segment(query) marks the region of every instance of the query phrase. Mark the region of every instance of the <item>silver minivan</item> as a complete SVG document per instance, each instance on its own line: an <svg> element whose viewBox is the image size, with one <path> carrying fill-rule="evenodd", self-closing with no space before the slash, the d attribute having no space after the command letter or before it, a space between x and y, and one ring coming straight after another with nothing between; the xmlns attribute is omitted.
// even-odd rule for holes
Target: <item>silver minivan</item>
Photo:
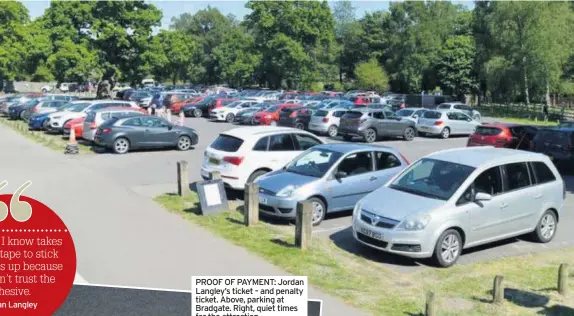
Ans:
<svg viewBox="0 0 574 316"><path fill-rule="evenodd" d="M414 258L432 258L439 267L448 267L456 263L463 249L469 248L525 234L531 234L537 242L549 243L555 235L566 195L565 183L549 158L545 155L518 150L488 147L468 147L441 151L421 158L386 184L357 203L353 212L352 229L354 237L358 242L383 251Z"/></svg>
<svg viewBox="0 0 574 316"><path fill-rule="evenodd" d="M309 124L309 130L316 133L326 134L331 137L337 137L338 131L341 116L343 116L347 111L347 109L341 108L334 108L332 109L321 109L316 111L311 118Z"/></svg>
<svg viewBox="0 0 574 316"><path fill-rule="evenodd" d="M95 111L89 111L83 124L82 138L89 141L93 141L98 127L104 122L109 119L115 117L120 117L129 115L131 116L138 113L143 115L145 114L142 110L134 108L106 108Z"/></svg>

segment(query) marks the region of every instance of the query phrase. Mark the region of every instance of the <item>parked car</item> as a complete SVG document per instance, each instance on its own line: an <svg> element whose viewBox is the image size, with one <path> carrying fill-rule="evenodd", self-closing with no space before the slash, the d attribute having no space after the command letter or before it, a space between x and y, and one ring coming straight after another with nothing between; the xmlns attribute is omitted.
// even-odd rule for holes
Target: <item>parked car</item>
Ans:
<svg viewBox="0 0 574 316"><path fill-rule="evenodd" d="M86 117L80 117L69 121L64 125L63 130L62 132L63 136L69 136L72 128L74 129L75 137L78 138L83 138L83 129L85 118Z"/></svg>
<svg viewBox="0 0 574 316"><path fill-rule="evenodd" d="M530 150L531 143L538 131L538 127L526 125L507 123L496 123L492 124L487 124L478 126L473 134L470 135L467 143L467 147L478 146L492 146L502 148L509 148L525 150Z"/></svg>
<svg viewBox="0 0 574 316"><path fill-rule="evenodd" d="M201 96L197 96L199 97L193 97L189 99L174 103L169 108L172 114L177 115L179 115L185 106L191 105L199 102L205 99L205 97Z"/></svg>
<svg viewBox="0 0 574 316"><path fill-rule="evenodd" d="M357 107L364 107L370 104L375 103L381 103L381 97L377 95L359 95L357 96L353 96L349 98L349 101L353 102L356 108Z"/></svg>
<svg viewBox="0 0 574 316"><path fill-rule="evenodd" d="M247 100L237 100L239 101L234 101L224 106L214 109L209 112L210 115L209 118L216 121L224 121L230 123L234 122L236 114L241 111L250 108L256 104L257 104L257 101Z"/></svg>
<svg viewBox="0 0 574 316"><path fill-rule="evenodd" d="M167 108L171 109L172 104L184 101L186 101L195 97L196 97L196 95L192 93L181 92L175 91L170 91L164 95L163 102L164 108L169 109Z"/></svg>
<svg viewBox="0 0 574 316"><path fill-rule="evenodd" d="M23 119L22 115L25 111L34 107L41 102L37 99L32 99L34 100L27 101L23 103L11 106L9 109L8 118L14 120Z"/></svg>
<svg viewBox="0 0 574 316"><path fill-rule="evenodd" d="M473 109L468 105L458 102L452 102L450 103L443 103L438 105L436 109L441 110L456 110L461 111L473 119L473 120L481 122L481 115L479 111Z"/></svg>
<svg viewBox="0 0 574 316"><path fill-rule="evenodd" d="M283 108L279 113L278 125L285 127L292 127L298 129L304 130L308 130L309 124L311 117L311 112L309 109L298 104L296 106L288 107Z"/></svg>
<svg viewBox="0 0 574 316"><path fill-rule="evenodd" d="M557 167L566 171L571 172L574 168L574 128L541 128L537 133L531 143L531 151L547 155L554 163Z"/></svg>
<svg viewBox="0 0 574 316"><path fill-rule="evenodd" d="M375 146L341 143L314 146L295 158L283 168L267 174L255 181L260 187L259 200L259 211L272 216L290 219L295 218L297 202L306 201L311 202L313 207L312 220L312 225L319 225L324 219L326 214L353 209L356 203L366 195L382 186L410 163L397 151L390 147Z"/></svg>
<svg viewBox="0 0 574 316"><path fill-rule="evenodd" d="M48 113L55 112L64 105L70 103L67 101L40 101L35 105L25 109L20 115L22 119L27 122L33 114Z"/></svg>
<svg viewBox="0 0 574 316"><path fill-rule="evenodd" d="M404 119L414 121L412 122L417 123L419 118L421 117L423 113L427 111L427 109L421 108L407 108L396 111L396 115Z"/></svg>
<svg viewBox="0 0 574 316"><path fill-rule="evenodd" d="M124 154L134 149L147 148L165 148L174 147L181 151L189 150L198 143L199 136L195 130L185 126L175 125L160 117L137 114L133 116L113 117L101 124L96 131L94 138L94 143L99 146L112 150L117 154Z"/></svg>
<svg viewBox="0 0 574 316"><path fill-rule="evenodd" d="M280 104L274 105L268 108L263 111L257 112L254 115L253 120L255 124L262 125L267 125L276 126L278 122L279 118L279 112L283 109L287 107L295 107L299 108L301 106L297 104L288 104L282 103Z"/></svg>
<svg viewBox="0 0 574 316"><path fill-rule="evenodd" d="M234 123L242 125L255 125L254 119L254 115L258 112L263 111L272 106L279 103L272 101L267 101L269 102L257 103L251 107L244 110L239 111L235 116Z"/></svg>
<svg viewBox="0 0 574 316"><path fill-rule="evenodd" d="M28 126L29 130L47 130L48 126L48 115L52 112L48 112L48 113L35 114L30 117L28 121Z"/></svg>
<svg viewBox="0 0 574 316"><path fill-rule="evenodd" d="M26 102L35 100L43 96L41 95L43 94L33 93L29 93L25 94L20 94L12 96L7 97L4 102L0 102L0 114L8 116L10 107L26 103Z"/></svg>
<svg viewBox="0 0 574 316"><path fill-rule="evenodd" d="M94 111L90 111L86 117L85 121L83 123L83 138L89 141L93 141L98 127L107 120L114 117L118 117L119 118L129 116L135 116L139 114L144 115L148 112L142 109L116 107L111 107Z"/></svg>
<svg viewBox="0 0 574 316"><path fill-rule="evenodd" d="M385 185L371 193L357 203L353 212L352 229L354 237L358 242L379 250L413 258L432 258L439 267L447 267L455 264L463 250L480 245L529 233L537 242L548 243L554 238L566 195L565 183L548 157L530 152L488 147L474 147L445 150L431 154L418 160Z"/></svg>
<svg viewBox="0 0 574 316"><path fill-rule="evenodd" d="M143 90L137 90L129 96L128 101L132 101L136 103L138 106L142 108L147 109L151 103L153 96L150 92Z"/></svg>
<svg viewBox="0 0 574 316"><path fill-rule="evenodd" d="M114 107L139 108L136 104L132 102L111 100L97 100L93 101L82 101L72 102L73 106L68 107L60 111L50 113L48 117L48 131L55 133L59 133L62 132L64 126L67 121L81 117L86 117L88 112L98 110L104 108Z"/></svg>
<svg viewBox="0 0 574 316"><path fill-rule="evenodd" d="M348 110L343 108L334 108L332 109L320 109L314 113L310 120L309 126L309 130L316 133L322 134L326 134L331 138L337 137L341 118Z"/></svg>
<svg viewBox="0 0 574 316"><path fill-rule="evenodd" d="M429 110L423 113L423 117L418 119L417 129L420 136L431 135L437 135L444 139L448 138L452 135L470 135L474 133L475 129L481 123L474 120L463 112L456 110Z"/></svg>
<svg viewBox="0 0 574 316"><path fill-rule="evenodd" d="M230 188L243 190L246 183L251 183L264 174L281 168L302 152L316 145L323 144L324 141L308 132L292 128L261 126L259 127L240 127L220 134L218 138L205 150L204 159L201 168L201 174L204 179L210 179L212 171L219 171L224 184Z"/></svg>
<svg viewBox="0 0 574 316"><path fill-rule="evenodd" d="M370 109L366 108L349 111L342 116L340 120L340 125L338 129L338 134L343 136L343 140L350 141L355 136L361 136L365 142L370 143L374 142L381 137L401 137L408 141L413 140L416 135L416 127L415 123L409 120L404 120L389 109Z"/></svg>
<svg viewBox="0 0 574 316"><path fill-rule="evenodd" d="M205 116L209 116L211 111L215 109L221 108L233 102L238 101L237 99L226 98L216 97L208 97L196 103L188 105L184 107L184 115L187 116L200 117ZM250 102L256 103L254 100Z"/></svg>
<svg viewBox="0 0 574 316"><path fill-rule="evenodd" d="M78 96L74 96L57 94L46 94L48 95L43 95L41 98L42 101L63 101L70 102L79 100L79 98Z"/></svg>

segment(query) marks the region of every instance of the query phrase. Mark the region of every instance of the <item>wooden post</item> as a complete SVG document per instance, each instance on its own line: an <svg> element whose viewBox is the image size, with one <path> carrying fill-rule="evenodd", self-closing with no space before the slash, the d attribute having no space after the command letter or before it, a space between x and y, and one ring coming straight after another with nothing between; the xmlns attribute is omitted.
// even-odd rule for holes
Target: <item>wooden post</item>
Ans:
<svg viewBox="0 0 574 316"><path fill-rule="evenodd" d="M297 202L296 218L295 245L303 250L307 249L310 245L311 241L312 229L312 217L313 207L311 202L305 201Z"/></svg>
<svg viewBox="0 0 574 316"><path fill-rule="evenodd" d="M559 266L558 280L558 292L563 295L565 295L569 292L568 289L569 265L565 263L564 263Z"/></svg>
<svg viewBox="0 0 574 316"><path fill-rule="evenodd" d="M428 293L427 291L426 301L425 312L425 316L435 316L436 314L435 293L431 291L429 291Z"/></svg>
<svg viewBox="0 0 574 316"><path fill-rule="evenodd" d="M504 276L498 275L497 275L494 280L493 289L493 303L499 304L503 304L502 303L504 299L504 286L502 285L503 277Z"/></svg>
<svg viewBox="0 0 574 316"><path fill-rule="evenodd" d="M212 172L211 173L211 180L220 180L221 178L221 173L218 171L214 171Z"/></svg>
<svg viewBox="0 0 574 316"><path fill-rule="evenodd" d="M254 183L248 183L245 185L244 196L244 224L249 227L255 225L259 222L259 186Z"/></svg>
<svg viewBox="0 0 574 316"><path fill-rule="evenodd" d="M185 161L181 161L177 162L177 174L178 190L178 194L182 197L188 197L190 194L189 184L188 173L188 163Z"/></svg>

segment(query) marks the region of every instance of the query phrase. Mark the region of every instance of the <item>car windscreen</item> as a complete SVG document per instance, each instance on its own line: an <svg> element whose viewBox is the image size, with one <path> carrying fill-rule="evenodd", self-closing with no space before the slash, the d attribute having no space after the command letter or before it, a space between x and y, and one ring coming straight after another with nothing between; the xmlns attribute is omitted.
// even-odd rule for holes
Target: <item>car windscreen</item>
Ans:
<svg viewBox="0 0 574 316"><path fill-rule="evenodd" d="M502 129L494 127L482 126L478 126L475 131L475 134L486 136L492 136L499 135L502 131Z"/></svg>
<svg viewBox="0 0 574 316"><path fill-rule="evenodd" d="M423 158L410 167L398 178L391 183L390 188L396 190L416 195L445 201L450 199L462 184L475 169L474 167L447 161L428 158Z"/></svg>
<svg viewBox="0 0 574 316"><path fill-rule="evenodd" d="M238 101L234 101L226 105L224 106L226 107L233 108L243 103L244 102Z"/></svg>
<svg viewBox="0 0 574 316"><path fill-rule="evenodd" d="M80 104L75 104L67 109L68 111L73 112L80 112L87 108L90 104L91 103L78 103Z"/></svg>
<svg viewBox="0 0 574 316"><path fill-rule="evenodd" d="M440 119L442 117L442 113L441 112L433 111L427 111L423 114L423 118L430 119Z"/></svg>
<svg viewBox="0 0 574 316"><path fill-rule="evenodd" d="M210 148L212 148L216 150L227 152L236 152L240 148L244 141L242 139L228 135L222 134L210 145Z"/></svg>
<svg viewBox="0 0 574 316"><path fill-rule="evenodd" d="M288 172L307 176L320 178L337 162L342 155L342 153L325 149L310 149L293 160L285 169Z"/></svg>
<svg viewBox="0 0 574 316"><path fill-rule="evenodd" d="M397 112L396 113L397 116L402 117L410 117L414 112L414 110L404 109Z"/></svg>
<svg viewBox="0 0 574 316"><path fill-rule="evenodd" d="M267 109L266 108L266 112L275 112L281 108L279 105L274 105L276 106L272 106Z"/></svg>

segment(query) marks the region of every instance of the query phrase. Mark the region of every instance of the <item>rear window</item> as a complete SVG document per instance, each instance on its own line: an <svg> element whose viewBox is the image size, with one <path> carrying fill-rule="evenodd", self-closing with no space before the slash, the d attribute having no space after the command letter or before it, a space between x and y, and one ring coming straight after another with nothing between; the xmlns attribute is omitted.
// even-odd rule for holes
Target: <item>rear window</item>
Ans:
<svg viewBox="0 0 574 316"><path fill-rule="evenodd" d="M537 133L536 138L539 141L547 141L554 144L571 144L571 139L572 135L570 132L557 130L542 130Z"/></svg>
<svg viewBox="0 0 574 316"><path fill-rule="evenodd" d="M333 116L336 117L340 118L341 117L347 112L345 111L337 111L333 113Z"/></svg>
<svg viewBox="0 0 574 316"><path fill-rule="evenodd" d="M89 112L85 120L87 122L93 122L95 121L96 113L94 112Z"/></svg>
<svg viewBox="0 0 574 316"><path fill-rule="evenodd" d="M348 111L344 116L344 118L355 119L359 118L363 116L363 112L355 111Z"/></svg>
<svg viewBox="0 0 574 316"><path fill-rule="evenodd" d="M432 119L437 119L441 118L442 114L441 112L432 111L428 111L423 114L423 118Z"/></svg>
<svg viewBox="0 0 574 316"><path fill-rule="evenodd" d="M401 117L409 117L415 112L412 110L405 109L398 111L396 114Z"/></svg>
<svg viewBox="0 0 574 316"><path fill-rule="evenodd" d="M500 129L495 127L479 126L476 129L475 133L479 135L489 136L493 136L498 135L503 131Z"/></svg>
<svg viewBox="0 0 574 316"><path fill-rule="evenodd" d="M328 111L322 110L318 110L315 114L315 116L322 117L326 117L328 113Z"/></svg>
<svg viewBox="0 0 574 316"><path fill-rule="evenodd" d="M243 143L243 140L232 136L222 134L211 144L210 148L212 148L216 150L227 152L236 152L240 148Z"/></svg>

